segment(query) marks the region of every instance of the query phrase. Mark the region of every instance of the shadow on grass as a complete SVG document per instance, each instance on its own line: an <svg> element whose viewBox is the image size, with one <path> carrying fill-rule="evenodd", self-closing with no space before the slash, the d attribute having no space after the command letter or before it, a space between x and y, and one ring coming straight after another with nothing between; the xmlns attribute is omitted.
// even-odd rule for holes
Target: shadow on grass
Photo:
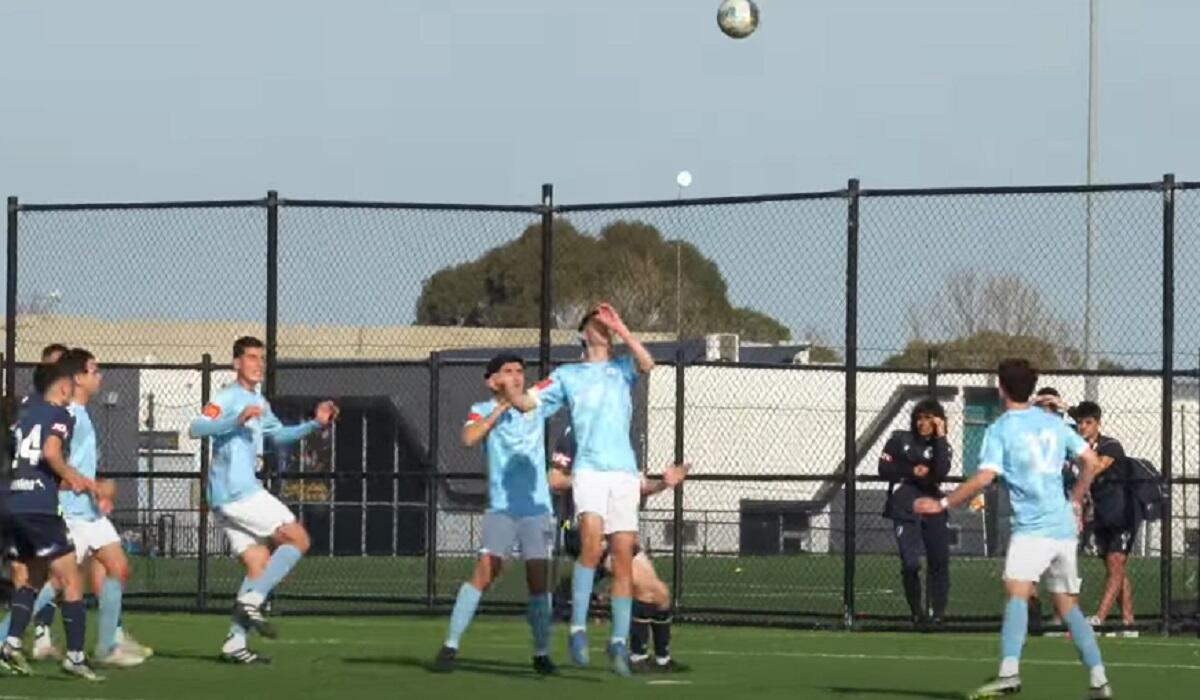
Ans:
<svg viewBox="0 0 1200 700"><path fill-rule="evenodd" d="M535 672L530 664L486 659L458 658L454 673L471 673L527 679L537 681L549 678ZM423 670L429 673L441 675L434 667L432 660L410 656L371 656L342 658L343 663L372 665L399 666ZM578 681L591 683L602 682L598 679L576 675L566 675L561 672L549 677L558 680Z"/></svg>

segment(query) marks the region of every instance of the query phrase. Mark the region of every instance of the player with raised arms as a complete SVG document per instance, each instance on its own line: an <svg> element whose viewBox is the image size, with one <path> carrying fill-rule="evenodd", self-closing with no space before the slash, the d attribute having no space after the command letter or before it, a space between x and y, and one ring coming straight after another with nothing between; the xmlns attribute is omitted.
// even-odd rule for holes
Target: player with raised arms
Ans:
<svg viewBox="0 0 1200 700"><path fill-rule="evenodd" d="M581 551L572 575L572 615L568 647L571 659L578 665L588 664L586 626L595 570L605 551L603 540L607 536L613 571L612 594L612 633L606 649L617 675L630 676L627 642L632 616L632 564L637 541L641 480L630 436L633 409L632 392L637 379L653 370L654 360L638 339L631 333L612 306L604 302L589 311L579 324L579 336L584 348L584 361L560 367L526 396L531 404L539 406L546 417L565 405L570 409L572 430L577 444L572 490L581 538ZM625 343L630 355L614 358L614 334ZM530 410L530 405L520 405L521 410Z"/></svg>
<svg viewBox="0 0 1200 700"><path fill-rule="evenodd" d="M969 697L979 699L1017 693L1021 688L1019 662L1028 627L1029 600L1040 578L1045 581L1058 615L1065 621L1081 660L1090 673L1089 699L1113 698L1094 631L1078 606L1077 599L1081 581L1077 572L1077 543L1081 526L1082 500L1102 464L1083 439L1056 415L1029 404L1038 376L1036 370L1023 358L1002 361L998 369L998 385L1006 410L986 431L981 449L979 472L941 501L926 497L914 501L914 513L931 516L964 504L1000 476L1006 481L1012 506L1012 535L1003 572L1007 601L1001 635L1001 663L997 679L975 690ZM1067 457L1080 461L1083 467L1069 502L1064 492L1062 464Z"/></svg>
<svg viewBox="0 0 1200 700"><path fill-rule="evenodd" d="M339 414L335 403L326 400L317 406L312 419L294 426L283 426L259 391L265 368L264 343L250 336L237 338L233 347L233 365L237 380L219 393L191 423L189 433L192 438L211 438L212 456L207 496L217 525L223 528L233 551L244 567L245 577L237 593L230 629L221 650L221 660L239 664L262 664L270 661L247 647L247 633L252 630L272 639L277 634L263 613L262 603L309 549L309 535L287 507L262 487L257 476L264 438L279 446L295 442L331 424Z"/></svg>
<svg viewBox="0 0 1200 700"><path fill-rule="evenodd" d="M548 583L548 561L552 555L554 540L553 508L546 475L544 419L539 411L522 412L512 406L525 392L524 360L517 354L503 353L492 358L486 366L484 380L493 397L471 406L461 439L468 448L482 443L488 475L488 507L483 520L481 549L471 578L460 587L451 616L447 637L435 661L435 669L444 672L453 670L461 637L470 623L483 593L500 576L505 558L516 548L525 564L529 597L527 615L533 638L533 669L541 675L553 674L556 669L549 656L552 614Z"/></svg>

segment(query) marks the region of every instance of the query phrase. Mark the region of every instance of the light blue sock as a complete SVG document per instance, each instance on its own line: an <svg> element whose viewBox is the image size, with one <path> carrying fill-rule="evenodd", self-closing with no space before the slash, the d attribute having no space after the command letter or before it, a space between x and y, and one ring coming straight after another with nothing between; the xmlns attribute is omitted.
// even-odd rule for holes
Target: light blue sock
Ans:
<svg viewBox="0 0 1200 700"><path fill-rule="evenodd" d="M303 554L293 545L285 544L275 550L262 574L252 584L252 589L266 598L300 560Z"/></svg>
<svg viewBox="0 0 1200 700"><path fill-rule="evenodd" d="M611 601L612 617L612 634L611 641L625 643L629 635L632 610L632 597L613 597Z"/></svg>
<svg viewBox="0 0 1200 700"><path fill-rule="evenodd" d="M577 562L574 566L572 578L572 605L571 632L586 628L591 596L594 583L594 569L583 566Z"/></svg>
<svg viewBox="0 0 1200 700"><path fill-rule="evenodd" d="M32 613L33 617L36 618L38 613L46 607L54 602L57 592L50 583L46 583L36 597ZM2 621L0 621L0 640L7 639L11 618L11 614L6 614Z"/></svg>
<svg viewBox="0 0 1200 700"><path fill-rule="evenodd" d="M551 602L549 594L534 594L529 597L527 616L532 633L535 656L544 656L548 654L551 634Z"/></svg>
<svg viewBox="0 0 1200 700"><path fill-rule="evenodd" d="M467 583L463 583L459 590L451 616L449 629L445 645L452 648L457 649L462 635L468 627L474 616L479 602L483 593Z"/></svg>
<svg viewBox="0 0 1200 700"><path fill-rule="evenodd" d="M1090 670L1103 664L1100 651L1094 631L1084 616L1077 604L1066 616L1065 621L1082 663Z"/></svg>
<svg viewBox="0 0 1200 700"><path fill-rule="evenodd" d="M97 647L101 657L107 656L116 645L116 634L121 614L122 600L122 588L120 582L114 578L106 578L99 594L99 618Z"/></svg>
<svg viewBox="0 0 1200 700"><path fill-rule="evenodd" d="M1001 635L1001 648L1002 664L1015 664L1019 662L1028 627L1028 603L1025 599L1017 598L1010 598L1005 609Z"/></svg>
<svg viewBox="0 0 1200 700"><path fill-rule="evenodd" d="M229 635L240 638L244 638L247 634L247 630L235 621L230 624ZM247 578L244 578L238 590L237 597L240 598L241 596L254 590L254 583Z"/></svg>

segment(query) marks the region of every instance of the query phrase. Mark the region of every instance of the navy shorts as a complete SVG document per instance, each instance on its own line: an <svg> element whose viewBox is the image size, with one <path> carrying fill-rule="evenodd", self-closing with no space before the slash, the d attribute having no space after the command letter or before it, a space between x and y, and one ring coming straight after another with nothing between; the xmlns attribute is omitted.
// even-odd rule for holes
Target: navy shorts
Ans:
<svg viewBox="0 0 1200 700"><path fill-rule="evenodd" d="M1131 528L1111 528L1097 525L1093 531L1094 539L1099 556L1103 558L1111 554L1120 554L1129 555L1132 551L1136 537L1137 530L1136 526Z"/></svg>
<svg viewBox="0 0 1200 700"><path fill-rule="evenodd" d="M5 554L12 560L23 562L41 559L53 560L67 554L74 555L75 548L64 519L60 516L40 513L8 513L3 518L3 539L7 547Z"/></svg>

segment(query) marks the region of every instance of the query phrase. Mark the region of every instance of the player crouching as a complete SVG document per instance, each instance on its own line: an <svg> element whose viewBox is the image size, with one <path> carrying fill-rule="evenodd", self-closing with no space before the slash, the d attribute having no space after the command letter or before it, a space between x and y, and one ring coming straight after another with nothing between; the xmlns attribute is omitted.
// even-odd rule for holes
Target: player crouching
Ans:
<svg viewBox="0 0 1200 700"><path fill-rule="evenodd" d="M633 607L630 635L630 670L635 673L666 673L687 671L689 667L674 660L670 653L672 618L671 594L668 585L660 579L648 554L638 546L635 550L632 569ZM570 465L574 457L575 445L569 429L557 443L552 460L553 464L549 479L551 489L557 492L571 489ZM674 487L685 478L688 465L667 468L662 480L642 480L641 492L643 496L651 496ZM563 550L575 560L579 557L582 547L579 529L569 520L563 523ZM612 574L612 561L606 546L600 565L595 570L595 584L599 583ZM654 658L649 655L649 645L652 637L654 648Z"/></svg>

